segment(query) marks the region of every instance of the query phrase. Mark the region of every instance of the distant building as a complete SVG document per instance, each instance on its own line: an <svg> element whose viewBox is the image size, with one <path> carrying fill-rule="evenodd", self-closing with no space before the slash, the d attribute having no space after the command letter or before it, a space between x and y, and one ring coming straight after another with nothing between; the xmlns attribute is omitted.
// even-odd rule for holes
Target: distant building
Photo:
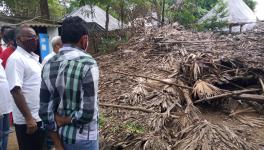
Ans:
<svg viewBox="0 0 264 150"><path fill-rule="evenodd" d="M34 19L17 17L6 16L0 15L0 27L5 25L9 25L15 27L17 27L23 24L30 26L35 30L40 39L40 50L36 52L40 57L41 59L39 60L42 60L51 50L52 52L51 40L53 37L59 35L59 33L58 29L60 25L56 22L55 21L47 20L39 18L32 18Z"/></svg>
<svg viewBox="0 0 264 150"><path fill-rule="evenodd" d="M67 17L72 16L78 16L87 22L87 24L89 32L99 31L103 31L107 29L105 29L106 19L106 13L104 10L97 6L85 5L67 15L66 16L63 20ZM109 31L120 29L121 29L121 22L115 18L113 16L109 15L109 25L108 27Z"/></svg>
<svg viewBox="0 0 264 150"><path fill-rule="evenodd" d="M218 14L217 9L219 9L220 5L218 4L210 11L198 21L201 22L202 22L214 16L217 16L219 21L227 21L227 22L229 26L229 30L233 32L237 32L244 31L252 30L256 24L257 20L257 16L255 14L247 5L243 0L223 0L226 5L226 9L219 13ZM227 12L227 15L223 17L220 14L224 12ZM224 29L222 30L228 30L228 28Z"/></svg>

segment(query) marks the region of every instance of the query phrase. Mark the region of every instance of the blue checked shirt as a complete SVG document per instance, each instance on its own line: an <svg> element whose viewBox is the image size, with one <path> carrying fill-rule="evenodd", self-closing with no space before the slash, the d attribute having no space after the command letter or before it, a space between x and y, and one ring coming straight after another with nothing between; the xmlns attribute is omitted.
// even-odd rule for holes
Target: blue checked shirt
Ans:
<svg viewBox="0 0 264 150"><path fill-rule="evenodd" d="M48 61L43 68L42 73L42 80L40 94L40 109L39 114L44 123L46 129L53 131L57 131L64 142L68 144L73 144L80 140L97 140L98 136L98 96L97 94L98 90L99 70L96 61L92 57L81 50L71 45L64 45L64 47L60 49L60 52ZM59 128L57 126L54 118L55 112L62 116L69 116L73 119L72 124L66 125Z"/></svg>

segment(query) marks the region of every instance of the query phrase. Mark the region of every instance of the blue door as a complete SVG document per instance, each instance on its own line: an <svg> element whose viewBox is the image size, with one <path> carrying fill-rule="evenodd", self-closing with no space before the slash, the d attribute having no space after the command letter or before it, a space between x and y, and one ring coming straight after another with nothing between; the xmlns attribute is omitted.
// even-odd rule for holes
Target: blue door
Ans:
<svg viewBox="0 0 264 150"><path fill-rule="evenodd" d="M39 36L40 52L41 60L42 60L48 55L50 51L49 44L49 38L47 34L44 34L40 33Z"/></svg>

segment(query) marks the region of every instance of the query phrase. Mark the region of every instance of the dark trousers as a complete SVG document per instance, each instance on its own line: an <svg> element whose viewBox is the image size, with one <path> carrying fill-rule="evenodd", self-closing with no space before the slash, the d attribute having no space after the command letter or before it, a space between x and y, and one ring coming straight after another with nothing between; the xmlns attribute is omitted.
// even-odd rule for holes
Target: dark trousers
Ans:
<svg viewBox="0 0 264 150"><path fill-rule="evenodd" d="M45 146L44 147L45 142L46 134L45 130L41 128L42 124L42 122L38 122L37 125L38 125L38 129L35 133L31 134L27 134L26 132L27 128L26 125L19 125L15 124L15 127L17 139L19 147L19 150L43 150Z"/></svg>
<svg viewBox="0 0 264 150"><path fill-rule="evenodd" d="M0 150L7 150L8 138L9 132L10 134L9 123L9 114L5 114L2 116L0 116Z"/></svg>

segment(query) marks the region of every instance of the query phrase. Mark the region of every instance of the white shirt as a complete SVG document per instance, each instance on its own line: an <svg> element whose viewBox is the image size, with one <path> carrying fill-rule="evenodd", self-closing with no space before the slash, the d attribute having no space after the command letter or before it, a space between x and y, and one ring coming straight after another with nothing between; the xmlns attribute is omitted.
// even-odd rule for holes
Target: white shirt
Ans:
<svg viewBox="0 0 264 150"><path fill-rule="evenodd" d="M45 57L42 62L42 66L44 66L52 57L56 55L56 53L52 51L52 52Z"/></svg>
<svg viewBox="0 0 264 150"><path fill-rule="evenodd" d="M9 90L9 87L8 82L6 78L6 74L4 69L2 65L1 66L2 61L0 58L0 115L7 114L11 112L12 110L12 106L11 104L12 100L12 96Z"/></svg>
<svg viewBox="0 0 264 150"><path fill-rule="evenodd" d="M38 113L40 106L40 101L39 94L40 96L41 74L41 65L38 61L39 58L37 54L27 52L22 48L18 46L17 48L8 59L6 69L7 78L9 83L9 89L11 90L16 86L20 87L25 98L26 103L33 117L34 118L35 118L37 122L41 120ZM21 112L20 111L17 107L15 103L13 103L13 113L14 123L17 124L26 124L25 119Z"/></svg>

